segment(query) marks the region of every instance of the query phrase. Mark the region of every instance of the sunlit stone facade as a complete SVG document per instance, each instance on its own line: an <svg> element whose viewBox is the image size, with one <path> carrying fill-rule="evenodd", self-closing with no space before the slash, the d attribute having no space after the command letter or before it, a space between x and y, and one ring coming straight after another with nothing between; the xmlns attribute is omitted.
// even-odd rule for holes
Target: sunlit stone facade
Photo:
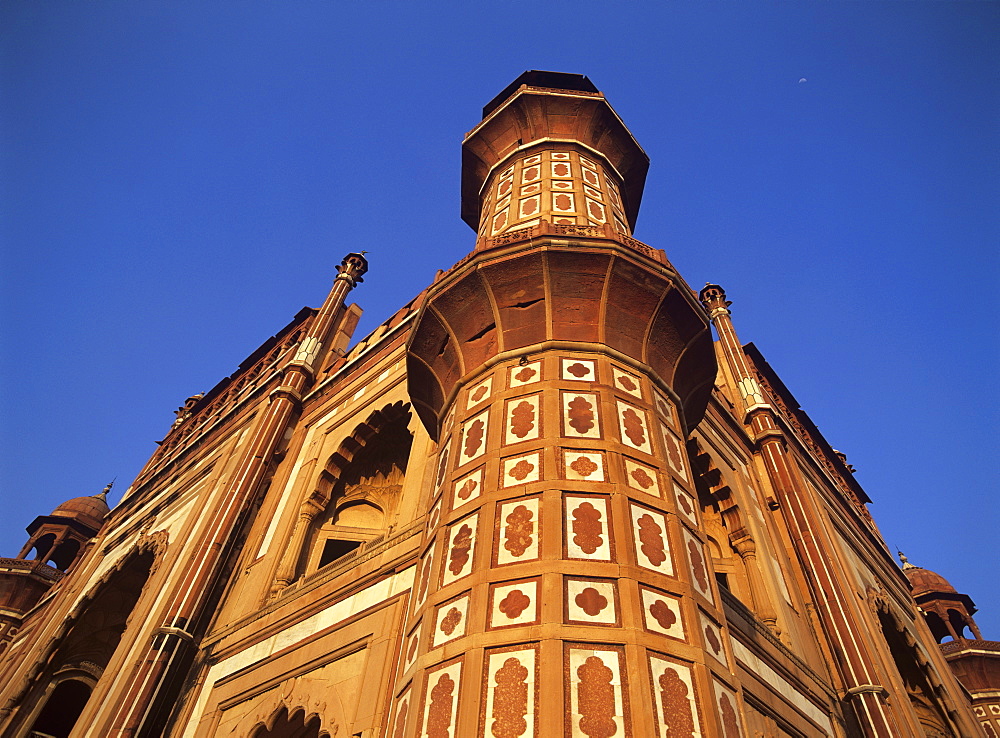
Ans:
<svg viewBox="0 0 1000 738"><path fill-rule="evenodd" d="M649 160L598 90L581 76L529 71L496 97L463 144L462 215L476 233L465 257L367 337L350 345L360 309L346 302L352 289L379 289L362 253L346 256L320 309L305 309L210 392L187 401L155 454L112 511L85 497L64 508L91 527L56 520L0 569L0 731L6 736L175 736L463 738L578 737L976 736L984 729L950 670L866 509L869 498L755 348L739 341L722 287L692 291L661 251L632 238ZM50 560L50 543L71 539L77 547Z"/></svg>

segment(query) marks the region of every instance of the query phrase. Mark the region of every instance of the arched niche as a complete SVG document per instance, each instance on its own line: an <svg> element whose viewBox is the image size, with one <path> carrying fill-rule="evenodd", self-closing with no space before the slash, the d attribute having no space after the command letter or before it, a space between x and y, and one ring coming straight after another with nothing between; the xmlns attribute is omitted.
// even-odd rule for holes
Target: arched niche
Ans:
<svg viewBox="0 0 1000 738"><path fill-rule="evenodd" d="M947 708L941 701L937 683L925 657L917 650L915 638L897 616L893 614L884 599L879 598L876 602L876 612L882 633L912 709L920 725L924 738L943 738L957 734L947 714Z"/></svg>
<svg viewBox="0 0 1000 738"><path fill-rule="evenodd" d="M409 428L411 417L409 405L399 402L372 413L365 422L358 425L328 460L315 485L315 490L306 504L318 508L305 536L296 573L297 578L316 571L355 553L366 544L382 537L391 522L399 502L413 438Z"/></svg>
<svg viewBox="0 0 1000 738"><path fill-rule="evenodd" d="M13 736L23 738L37 734L61 736L62 732L51 733L41 729L40 724L57 724L67 736L85 708L90 695L118 647L129 620L154 567L155 555L152 546L131 552L100 581L69 617L55 637L49 655L31 676L29 684L18 700L22 717ZM81 685L89 686L86 695ZM69 707L62 707L64 699Z"/></svg>
<svg viewBox="0 0 1000 738"><path fill-rule="evenodd" d="M62 680L54 684L41 710L32 724L29 736L42 735L53 738L67 738L83 710L93 690L93 683L83 679L70 677Z"/></svg>
<svg viewBox="0 0 1000 738"><path fill-rule="evenodd" d="M55 541L56 537L53 533L48 533L38 538L34 543L32 549L34 553L33 560L43 560L47 555L51 549Z"/></svg>
<svg viewBox="0 0 1000 738"><path fill-rule="evenodd" d="M76 559L81 548L81 544L78 540L72 539L64 540L49 556L49 564L62 571L66 572Z"/></svg>

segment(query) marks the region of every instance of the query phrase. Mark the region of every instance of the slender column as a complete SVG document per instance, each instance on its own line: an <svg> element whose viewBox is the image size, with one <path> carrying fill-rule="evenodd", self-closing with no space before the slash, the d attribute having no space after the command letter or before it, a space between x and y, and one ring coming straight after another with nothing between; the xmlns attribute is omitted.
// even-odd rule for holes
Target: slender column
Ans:
<svg viewBox="0 0 1000 738"><path fill-rule="evenodd" d="M754 539L748 535L734 541L730 540L733 546L743 561L756 611L759 616L776 634L780 634L780 629L777 622L777 614L772 606L765 587L756 555L756 545Z"/></svg>
<svg viewBox="0 0 1000 738"><path fill-rule="evenodd" d="M276 577L270 591L270 596L274 597L291 584L294 579L297 566L305 540L313 521L327 507L319 500L315 499L315 495L310 495L301 505L297 521Z"/></svg>
<svg viewBox="0 0 1000 738"><path fill-rule="evenodd" d="M112 721L108 736L134 736L140 731L159 692L167 682L182 650L196 638L192 632L210 593L211 585L222 564L226 544L235 531L241 514L266 473L268 464L300 405L302 394L313 379L315 365L343 307L346 296L368 269L363 255L351 253L338 268L338 275L330 292L293 359L284 368L280 386L271 393L269 401L246 447L220 504L211 514L211 518L184 569L180 582L171 593L164 618L129 680L129 686Z"/></svg>
<svg viewBox="0 0 1000 738"><path fill-rule="evenodd" d="M735 377L746 412L745 421L757 443L772 485L780 501L780 509L821 619L839 662L841 674L847 687L846 693L865 735L871 738L889 738L900 734L882 697L887 693L885 688L877 683L878 676L873 666L873 659L857 636L861 631L851 610L845 606L849 594L828 566L833 547L821 527L812 524L803 502L806 497L798 472L787 451L785 436L777 421L777 412L765 400L733 328L725 292L717 285L708 284L699 294L717 330L724 355Z"/></svg>

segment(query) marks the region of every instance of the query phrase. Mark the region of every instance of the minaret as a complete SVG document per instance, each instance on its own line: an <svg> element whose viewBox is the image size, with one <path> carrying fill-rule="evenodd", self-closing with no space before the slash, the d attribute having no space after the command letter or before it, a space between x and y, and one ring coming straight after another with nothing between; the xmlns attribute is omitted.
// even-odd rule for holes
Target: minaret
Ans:
<svg viewBox="0 0 1000 738"><path fill-rule="evenodd" d="M409 344L408 373L411 399L440 453L406 635L391 735L672 735L700 729L702 735L738 735L740 708L725 624L698 514L684 439L703 414L717 370L706 313L663 255L631 238L647 165L645 155L599 91L584 76L528 71L497 97L463 145L463 216L479 235L475 251L432 285Z"/></svg>
<svg viewBox="0 0 1000 738"><path fill-rule="evenodd" d="M283 368L280 385L271 392L268 403L253 428L219 505L204 514L210 521L183 574L166 597L168 602L163 619L138 666L130 677L128 690L115 715L110 736L123 737L141 734L154 703L166 699L165 691L183 668L184 657L195 638L195 633L211 595L211 588L221 566L226 545L267 471L280 442L299 410L303 393L312 383L316 366L324 355L343 310L345 298L366 272L369 265L362 254L350 253L341 262L332 288L320 310L313 318L295 355Z"/></svg>
<svg viewBox="0 0 1000 738"><path fill-rule="evenodd" d="M804 492L799 470L787 450L784 426L774 407L767 402L755 377L734 329L725 292L718 284L707 284L699 294L716 328L724 357L738 387L745 424L755 441L772 486L779 498L777 503L791 537L799 563L805 575L822 624L839 663L842 678L846 686L845 700L852 706L864 735L873 738L891 738L900 735L890 708L886 703L888 692L880 683L874 657L859 638L858 613L852 609L849 588L828 565L834 549L821 525L814 523L820 517L809 505L809 496Z"/></svg>

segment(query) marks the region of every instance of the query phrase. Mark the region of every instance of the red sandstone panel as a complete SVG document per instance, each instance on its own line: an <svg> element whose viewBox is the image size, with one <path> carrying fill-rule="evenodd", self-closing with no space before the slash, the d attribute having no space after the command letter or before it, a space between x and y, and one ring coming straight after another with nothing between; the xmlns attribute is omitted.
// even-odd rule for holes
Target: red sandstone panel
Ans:
<svg viewBox="0 0 1000 738"><path fill-rule="evenodd" d="M663 367L675 365L681 353L694 336L705 330L705 325L678 290L674 290L665 297L662 305L655 318L650 336L649 363L655 367L659 361ZM662 375L669 383L672 376Z"/></svg>
<svg viewBox="0 0 1000 738"><path fill-rule="evenodd" d="M485 267L480 271L492 290L499 314L500 329L502 333L504 350L527 345L546 340L546 299L542 255L536 252Z"/></svg>
<svg viewBox="0 0 1000 738"><path fill-rule="evenodd" d="M599 329L600 305L610 257L604 254L552 251L547 254L549 270L553 325L552 336L555 340L600 341Z"/></svg>
<svg viewBox="0 0 1000 738"><path fill-rule="evenodd" d="M645 355L644 348L645 335L651 319L663 292L668 288L668 283L621 259L616 259L606 295L605 341L611 346L632 357L643 360Z"/></svg>
<svg viewBox="0 0 1000 738"><path fill-rule="evenodd" d="M461 348L465 368L478 367L497 352L496 319L486 290L477 272L471 272L435 299L433 304L450 328Z"/></svg>

